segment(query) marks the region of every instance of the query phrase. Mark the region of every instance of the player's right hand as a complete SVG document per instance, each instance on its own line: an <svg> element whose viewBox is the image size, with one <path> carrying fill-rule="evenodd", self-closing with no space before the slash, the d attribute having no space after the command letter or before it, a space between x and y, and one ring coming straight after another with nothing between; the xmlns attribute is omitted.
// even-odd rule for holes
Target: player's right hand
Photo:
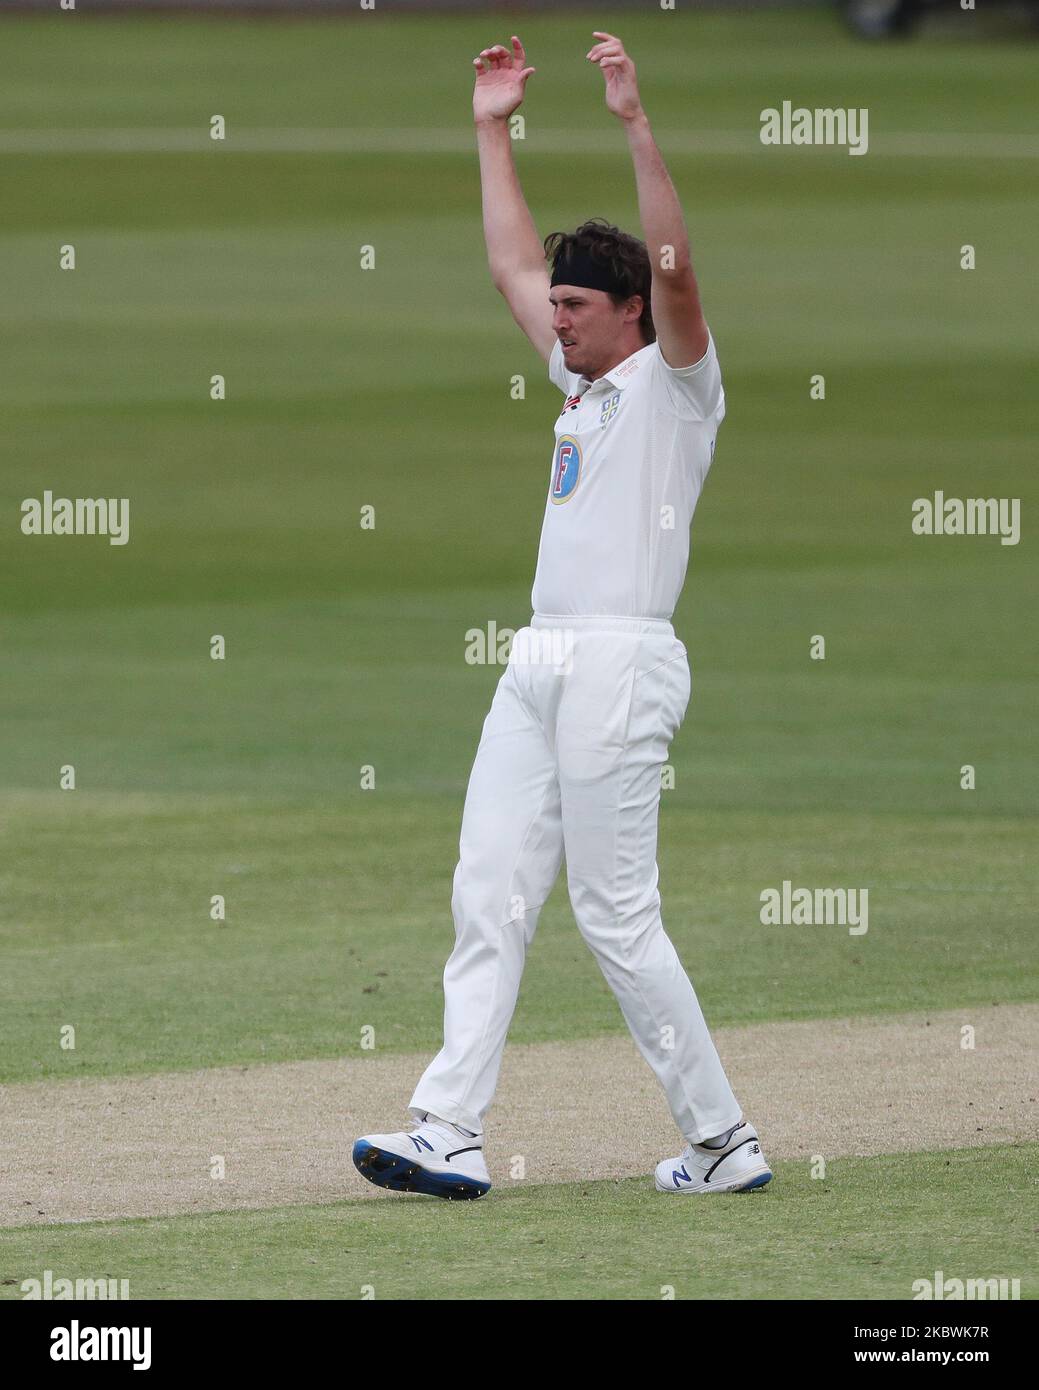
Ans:
<svg viewBox="0 0 1039 1390"><path fill-rule="evenodd" d="M485 49L473 60L476 76L473 98L474 119L478 122L482 120L506 120L523 101L526 81L537 69L526 66L526 55L520 39L514 34L511 39L512 53L500 44Z"/></svg>

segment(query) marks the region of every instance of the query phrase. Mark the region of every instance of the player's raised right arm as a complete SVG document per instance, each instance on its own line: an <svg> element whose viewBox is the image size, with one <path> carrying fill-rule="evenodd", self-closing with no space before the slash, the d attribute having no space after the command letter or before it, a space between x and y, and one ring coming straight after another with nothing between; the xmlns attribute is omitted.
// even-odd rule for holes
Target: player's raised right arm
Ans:
<svg viewBox="0 0 1039 1390"><path fill-rule="evenodd" d="M483 223L490 271L494 284L506 300L514 317L539 353L547 362L556 338L552 325L553 309L549 302L550 282L543 249L520 186L514 162L508 120L522 102L526 81L535 70L526 66L525 53L518 37L512 36L512 53L500 45L486 49L473 61L476 74L473 102L481 172Z"/></svg>

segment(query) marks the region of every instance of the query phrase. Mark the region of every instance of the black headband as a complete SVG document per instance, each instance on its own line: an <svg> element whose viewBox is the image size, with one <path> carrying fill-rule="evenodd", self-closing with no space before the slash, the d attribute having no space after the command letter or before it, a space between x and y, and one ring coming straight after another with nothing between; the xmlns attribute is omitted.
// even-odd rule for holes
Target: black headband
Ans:
<svg viewBox="0 0 1039 1390"><path fill-rule="evenodd" d="M561 253L554 262L551 280L552 287L560 284L591 288L628 297L631 290L621 284L610 265L594 258L590 253L574 246L565 260Z"/></svg>

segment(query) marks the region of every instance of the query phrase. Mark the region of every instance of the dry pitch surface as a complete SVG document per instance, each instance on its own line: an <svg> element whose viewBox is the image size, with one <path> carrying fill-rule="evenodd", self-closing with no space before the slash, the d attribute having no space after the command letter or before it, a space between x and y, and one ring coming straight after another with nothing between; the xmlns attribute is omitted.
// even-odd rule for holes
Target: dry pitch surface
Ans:
<svg viewBox="0 0 1039 1390"><path fill-rule="evenodd" d="M224 1068L144 1077L10 1085L0 1093L0 1227L330 1202L358 1196L386 1196L357 1176L348 1157L355 1135L406 1126L404 1107L427 1057L371 1055L356 1059ZM716 1040L737 1094L773 1159L863 1155L992 1145L1039 1138L1039 1095L1032 1064L1039 1041L1039 1005L1017 1005L887 1017L778 1023L717 1030ZM604 1040L509 1047L486 1142L492 1177L500 1187L514 1186L513 1160L522 1155L525 1184L639 1176L681 1147L654 1079L625 1036ZM210 1169L216 1156L223 1157L226 1177L214 1180ZM974 1027L974 1049L961 1048L961 1029Z"/></svg>

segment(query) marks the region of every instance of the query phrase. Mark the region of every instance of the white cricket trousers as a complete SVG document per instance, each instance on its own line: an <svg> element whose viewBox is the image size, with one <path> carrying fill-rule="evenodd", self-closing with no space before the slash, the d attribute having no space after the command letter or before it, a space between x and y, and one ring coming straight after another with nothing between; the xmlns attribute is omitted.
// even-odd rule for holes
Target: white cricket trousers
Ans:
<svg viewBox="0 0 1039 1390"><path fill-rule="evenodd" d="M661 769L690 697L690 675L686 650L666 620L556 618L537 615L517 634L487 717L468 786L451 900L457 939L444 971L444 1045L419 1082L408 1108L419 1120L427 1111L480 1134L492 1100L529 945L565 854L569 894L578 927L615 995L640 1052L660 1080L679 1130L691 1143L716 1136L741 1121L741 1111L724 1072L690 981L661 922L656 855Z"/></svg>

